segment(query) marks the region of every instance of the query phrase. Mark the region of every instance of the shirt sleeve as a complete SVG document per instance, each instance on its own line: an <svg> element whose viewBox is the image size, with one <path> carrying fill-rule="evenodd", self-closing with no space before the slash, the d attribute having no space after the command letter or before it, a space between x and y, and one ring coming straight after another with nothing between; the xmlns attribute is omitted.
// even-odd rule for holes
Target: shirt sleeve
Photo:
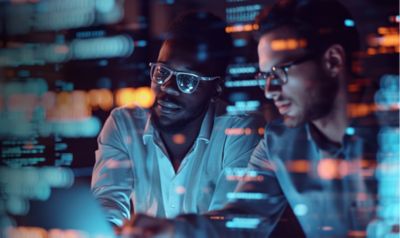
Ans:
<svg viewBox="0 0 400 238"><path fill-rule="evenodd" d="M117 111L113 111L106 121L102 130L98 138L98 149L95 153L96 159L92 176L91 187L92 192L96 198L105 210L107 220L112 223L118 226L122 226L124 219L130 219L130 198L133 188L133 179L132 164L125 146L122 132L118 129L118 119Z"/></svg>

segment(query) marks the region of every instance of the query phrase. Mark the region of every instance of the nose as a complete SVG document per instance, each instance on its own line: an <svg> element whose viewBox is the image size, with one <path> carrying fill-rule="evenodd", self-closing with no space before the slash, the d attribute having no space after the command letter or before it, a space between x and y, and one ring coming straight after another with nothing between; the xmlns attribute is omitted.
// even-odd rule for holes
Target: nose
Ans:
<svg viewBox="0 0 400 238"><path fill-rule="evenodd" d="M265 96L267 99L271 99L276 100L278 99L281 93L282 87L281 85L274 84L272 83L273 77L268 77L266 80L265 88L264 90Z"/></svg>
<svg viewBox="0 0 400 238"><path fill-rule="evenodd" d="M164 82L160 87L160 90L166 93L167 94L175 96L179 96L180 94L179 89L177 87L175 75L172 75L169 79Z"/></svg>

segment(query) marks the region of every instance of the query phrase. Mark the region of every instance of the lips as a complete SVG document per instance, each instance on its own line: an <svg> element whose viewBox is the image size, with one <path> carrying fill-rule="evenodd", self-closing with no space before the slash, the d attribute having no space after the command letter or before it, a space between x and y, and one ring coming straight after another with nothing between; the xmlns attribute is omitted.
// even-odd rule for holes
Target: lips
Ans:
<svg viewBox="0 0 400 238"><path fill-rule="evenodd" d="M157 100L157 107L160 111L161 113L165 113L170 114L168 113L173 113L181 109L182 107L179 105L177 103L165 100Z"/></svg>
<svg viewBox="0 0 400 238"><path fill-rule="evenodd" d="M278 109L280 114L283 115L287 114L291 105L291 103L289 102L275 102L275 105Z"/></svg>

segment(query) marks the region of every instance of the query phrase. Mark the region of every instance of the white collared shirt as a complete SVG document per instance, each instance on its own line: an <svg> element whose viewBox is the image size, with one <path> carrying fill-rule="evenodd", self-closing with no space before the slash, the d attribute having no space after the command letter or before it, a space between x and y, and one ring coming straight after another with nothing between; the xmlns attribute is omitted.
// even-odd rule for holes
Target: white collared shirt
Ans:
<svg viewBox="0 0 400 238"><path fill-rule="evenodd" d="M260 117L246 115L240 116L233 116L220 113L219 106L212 103L209 107L201 126L199 133L192 147L186 155L176 173L160 138L156 130L152 125L149 111L144 109L123 107L114 109L105 124L98 138L98 149L96 153L96 161L92 178L92 192L106 210L108 220L117 225L122 225L124 219L130 219L130 198L132 201L134 213L143 213L154 216L170 218L182 213L201 213L220 208L228 201L226 194L233 191L237 183L226 179L224 169L235 167L246 167L252 152L260 139L257 128L264 126Z"/></svg>

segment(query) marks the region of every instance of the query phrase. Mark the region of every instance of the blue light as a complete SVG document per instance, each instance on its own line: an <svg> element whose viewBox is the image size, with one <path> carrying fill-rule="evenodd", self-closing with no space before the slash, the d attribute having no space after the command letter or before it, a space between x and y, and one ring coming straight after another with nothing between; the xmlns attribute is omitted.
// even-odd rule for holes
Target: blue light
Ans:
<svg viewBox="0 0 400 238"><path fill-rule="evenodd" d="M243 39L235 39L233 43L235 47L243 47L247 45L247 40Z"/></svg>
<svg viewBox="0 0 400 238"><path fill-rule="evenodd" d="M145 40L140 40L136 42L136 46L139 47L143 47L147 46L147 41Z"/></svg>
<svg viewBox="0 0 400 238"><path fill-rule="evenodd" d="M349 128L346 128L346 134L349 135L354 135L355 133L355 129L351 127L347 127Z"/></svg>
<svg viewBox="0 0 400 238"><path fill-rule="evenodd" d="M239 199L254 200L258 200L267 199L268 195L267 194L259 193L255 193L237 192L231 192L227 194L227 198L230 199Z"/></svg>
<svg viewBox="0 0 400 238"><path fill-rule="evenodd" d="M293 211L294 210L295 215L299 216L303 216L307 214L308 210L307 206L304 204L298 204L294 207Z"/></svg>
<svg viewBox="0 0 400 238"><path fill-rule="evenodd" d="M355 24L354 20L350 19L345 19L344 24L346 27L354 27L355 25Z"/></svg>
<svg viewBox="0 0 400 238"><path fill-rule="evenodd" d="M238 228L249 229L253 229L257 227L261 221L259 218L233 218L233 220L231 221L226 222L226 227L231 228Z"/></svg>

